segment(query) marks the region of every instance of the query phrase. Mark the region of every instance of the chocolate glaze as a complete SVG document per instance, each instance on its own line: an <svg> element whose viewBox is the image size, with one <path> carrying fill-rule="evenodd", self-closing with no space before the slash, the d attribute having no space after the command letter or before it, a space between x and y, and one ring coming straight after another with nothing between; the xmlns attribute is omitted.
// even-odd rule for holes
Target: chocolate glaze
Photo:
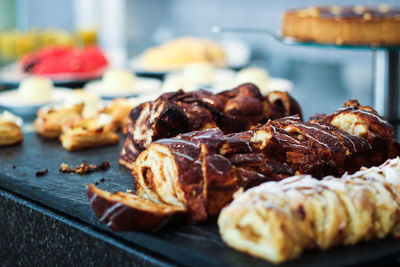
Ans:
<svg viewBox="0 0 400 267"><path fill-rule="evenodd" d="M294 114L301 114L301 109L297 102L285 92L271 92L265 97L262 96L258 88L252 84L243 84L233 89L216 94L203 90L185 93L182 90L177 92L163 94L153 102L144 103L132 110L130 115L131 121L127 136L131 141L126 141L120 156L120 163L129 168L132 168L133 164L139 153L148 147L151 142L164 138L172 137L182 133L207 129L217 127L221 129L224 133L233 133L243 131L250 128L258 123L264 123L269 119L273 119Z"/></svg>
<svg viewBox="0 0 400 267"><path fill-rule="evenodd" d="M159 228L178 214L185 217L189 223L200 223L217 216L222 208L230 202L235 191L241 187L247 189L266 181L277 180L296 174L310 174L318 178L329 175L340 176L345 172L353 173L363 166L367 167L379 165L389 158L399 155L399 147L394 138L393 128L370 107L361 106L355 101L348 101L343 108L331 114L314 116L309 122L302 122L299 116L291 116L268 122L241 133L225 134L221 129L215 128L181 134L175 137L157 140L147 150L155 149L156 155L168 152L176 168L176 178L168 181L174 183L172 188L179 188L183 193L182 208L164 202L160 197L154 205L160 206L155 211L145 206L128 206L123 202L114 202L111 197L98 197L93 188L88 189L88 195L96 215L114 229L147 229ZM153 172L150 166L160 166L147 163L141 168L142 158L146 157L146 153L142 153L132 169L136 177L142 177L145 181L144 186L151 191L157 190L157 183L163 182L160 172ZM352 129L342 130L331 124L342 115L355 115L367 128L367 132L358 136L350 134ZM169 207L173 208L170 212L165 212ZM159 162L156 157L150 159ZM145 224L148 219L151 223Z"/></svg>
<svg viewBox="0 0 400 267"><path fill-rule="evenodd" d="M302 122L299 116L291 116L272 121L245 132L225 135L222 131L216 128L182 134L174 138L162 139L155 142L164 146L170 151L174 159L177 169L178 180L187 201L188 221L192 223L202 222L218 213L220 209L230 202L233 192L240 187L248 188L269 180L279 180L295 174L310 174L317 178L321 178L328 175L340 176L347 172L352 173L364 166L378 165L385 161L390 155L394 156L400 154L397 146L390 145L396 142L393 137L393 130L385 119L377 116L376 112L370 108L361 106L353 102L348 102L345 107L329 115L319 115L317 120ZM366 136L355 136L341 130L328 122L337 116L349 113L355 114L371 127Z"/></svg>

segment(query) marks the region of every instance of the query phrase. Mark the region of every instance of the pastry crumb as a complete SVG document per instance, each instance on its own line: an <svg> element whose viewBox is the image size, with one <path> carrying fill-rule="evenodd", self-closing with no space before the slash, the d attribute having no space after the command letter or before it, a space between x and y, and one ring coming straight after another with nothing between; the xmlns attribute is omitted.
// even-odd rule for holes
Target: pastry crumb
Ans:
<svg viewBox="0 0 400 267"><path fill-rule="evenodd" d="M36 177L39 177L44 176L48 174L48 170L46 167L46 169L38 171L36 171Z"/></svg>
<svg viewBox="0 0 400 267"><path fill-rule="evenodd" d="M68 173L75 174L73 173L82 174L87 174L98 171L103 171L103 172L109 169L110 167L110 163L106 161L102 162L101 164L97 165L90 164L84 161L80 165L75 167L76 168L71 168L68 164L64 163L61 164L59 172Z"/></svg>

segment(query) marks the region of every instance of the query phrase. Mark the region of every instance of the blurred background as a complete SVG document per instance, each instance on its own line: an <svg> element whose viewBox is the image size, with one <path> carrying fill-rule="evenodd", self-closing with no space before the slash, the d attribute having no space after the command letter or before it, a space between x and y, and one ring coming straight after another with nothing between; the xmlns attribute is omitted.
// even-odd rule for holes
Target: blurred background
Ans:
<svg viewBox="0 0 400 267"><path fill-rule="evenodd" d="M216 25L223 27L245 27L263 29L270 29L280 33L282 13L287 9L321 4L321 1L313 0L294 1L290 0L273 1L257 0L248 1L236 0L204 0L200 1L190 0L14 0L0 0L0 50L2 66L8 64L25 53L35 49L31 41L41 33L42 43L85 44L98 43L107 56L111 65L117 67L129 67L130 61L147 48L181 36L194 36L210 38L218 41L243 44L250 50L249 60L240 67L251 66L266 68L271 76L290 80L293 84L292 93L304 109L305 118L316 112L321 113L331 112L341 106L346 100L357 98L361 104L372 105L373 69L373 56L370 50L341 49L285 45L268 36L252 34L212 33L211 28ZM358 4L379 5L381 1L368 0L360 1L338 0L336 1L324 1L323 5L354 5ZM396 5L399 1L387 0L387 4Z"/></svg>

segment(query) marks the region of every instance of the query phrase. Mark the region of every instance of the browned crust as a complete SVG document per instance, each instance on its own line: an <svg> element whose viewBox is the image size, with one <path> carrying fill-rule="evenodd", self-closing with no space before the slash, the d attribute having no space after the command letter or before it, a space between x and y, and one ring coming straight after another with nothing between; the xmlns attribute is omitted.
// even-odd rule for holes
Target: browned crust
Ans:
<svg viewBox="0 0 400 267"><path fill-rule="evenodd" d="M50 139L57 138L62 134L62 126L64 122L69 121L76 121L80 119L83 109L83 104L79 104L72 107L60 109L61 110L50 109L50 112L43 112L40 108L37 113L37 117L34 122L34 129L41 137Z"/></svg>
<svg viewBox="0 0 400 267"><path fill-rule="evenodd" d="M87 196L94 212L97 217L111 229L116 231L131 230L138 230L143 231L150 230L154 230L163 226L172 220L177 220L184 215L185 211L181 208L154 203L140 198L133 194L129 193L117 192L113 194L102 190L91 184L86 185L87 191Z"/></svg>
<svg viewBox="0 0 400 267"><path fill-rule="evenodd" d="M4 121L0 121L0 146L5 146L18 144L24 141L24 136L19 126L17 125L13 122Z"/></svg>
<svg viewBox="0 0 400 267"><path fill-rule="evenodd" d="M285 37L290 37L302 41L310 41L320 43L335 44L340 45L344 44L377 45L400 45L400 11L395 12L391 12L387 14L381 14L367 6L365 12L358 14L332 14L328 16L323 15L322 11L326 12L326 7L312 7L307 9L301 9L286 11L283 17L282 32ZM349 11L349 8L344 9Z"/></svg>
<svg viewBox="0 0 400 267"><path fill-rule="evenodd" d="M118 144L119 142L119 137L116 133L112 132L96 133L97 132L74 133L70 132L70 133L61 134L60 139L63 147L69 151L73 151L85 149L90 148L99 147Z"/></svg>

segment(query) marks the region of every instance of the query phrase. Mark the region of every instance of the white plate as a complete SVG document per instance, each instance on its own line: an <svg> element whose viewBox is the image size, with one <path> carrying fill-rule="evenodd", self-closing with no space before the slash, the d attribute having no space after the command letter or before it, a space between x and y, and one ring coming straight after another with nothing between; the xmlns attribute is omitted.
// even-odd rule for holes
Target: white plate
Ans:
<svg viewBox="0 0 400 267"><path fill-rule="evenodd" d="M251 52L250 48L246 43L239 40L232 40L229 39L225 40L219 41L219 43L225 52L226 53L227 67L232 68L241 68L247 65L249 61L251 56ZM160 76L173 72L180 70L181 69L162 69L146 68L143 64L141 59L141 55L137 55L137 56L131 59L129 63L131 69L135 72L141 74Z"/></svg>
<svg viewBox="0 0 400 267"><path fill-rule="evenodd" d="M135 82L135 88L132 88L132 92L111 92L104 90L103 85L101 80L98 80L90 82L85 85L84 90L99 95L103 98L110 99L114 98L129 97L148 94L159 92L161 87L161 81L157 79L152 78L148 78L136 77Z"/></svg>
<svg viewBox="0 0 400 267"><path fill-rule="evenodd" d="M20 99L17 89L7 91L0 93L0 106L7 109L16 114L21 115L30 115L35 114L40 107L45 105L62 102L67 96L74 91L71 89L60 87L55 87L53 91L52 99L51 101L35 102L24 101Z"/></svg>

